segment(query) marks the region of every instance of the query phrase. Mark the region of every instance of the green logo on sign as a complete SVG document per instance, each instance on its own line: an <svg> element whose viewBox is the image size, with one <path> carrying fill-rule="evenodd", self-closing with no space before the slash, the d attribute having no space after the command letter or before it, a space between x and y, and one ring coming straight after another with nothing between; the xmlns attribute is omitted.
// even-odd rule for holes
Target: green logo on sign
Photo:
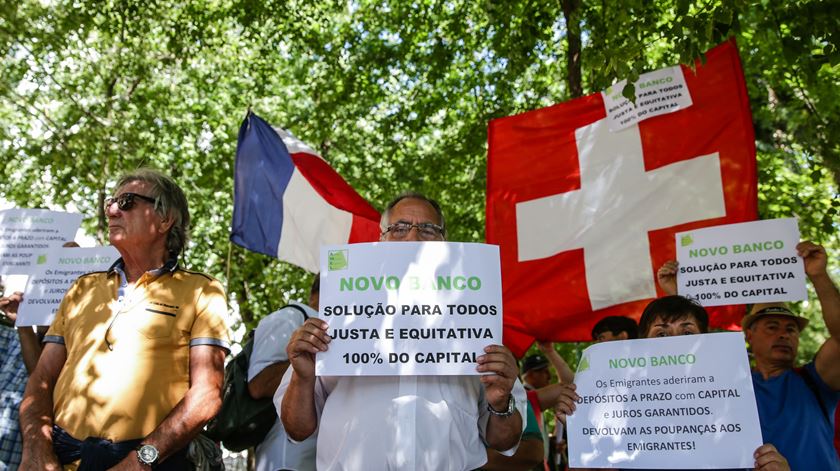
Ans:
<svg viewBox="0 0 840 471"><path fill-rule="evenodd" d="M681 246L684 247L691 245L693 242L693 240L690 234L689 235L685 235L681 237Z"/></svg>
<svg viewBox="0 0 840 471"><path fill-rule="evenodd" d="M36 263L40 265L41 264L43 264L47 262L47 256L44 254L38 256Z"/></svg>
<svg viewBox="0 0 840 471"><path fill-rule="evenodd" d="M348 268L348 250L337 250L328 252L328 267L329 271L342 270Z"/></svg>
<svg viewBox="0 0 840 471"><path fill-rule="evenodd" d="M583 372L589 369L590 365L589 364L588 356L584 355L581 359L578 366L577 371L578 373Z"/></svg>

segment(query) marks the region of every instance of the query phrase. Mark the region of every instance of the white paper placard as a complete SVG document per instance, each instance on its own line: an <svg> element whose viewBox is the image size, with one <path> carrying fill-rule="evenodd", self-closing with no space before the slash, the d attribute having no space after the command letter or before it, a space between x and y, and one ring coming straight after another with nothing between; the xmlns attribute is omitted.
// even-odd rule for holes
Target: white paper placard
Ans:
<svg viewBox="0 0 840 471"><path fill-rule="evenodd" d="M763 443L744 338L741 332L718 333L598 343L584 351L575 379L580 400L574 413L567 418L570 466L595 468L698 469L753 468L753 451Z"/></svg>
<svg viewBox="0 0 840 471"><path fill-rule="evenodd" d="M633 126L639 122L652 117L677 111L690 107L693 103L680 66L673 66L640 75L638 80L635 84L635 104L623 96L622 92L627 81L623 80L609 87L602 95L607 114L607 121L610 130L614 132Z"/></svg>
<svg viewBox="0 0 840 471"><path fill-rule="evenodd" d="M60 246L66 242L73 240L82 220L81 214L36 209L9 209L0 211L0 275L13 274L30 274L36 267L36 263L39 257L44 255L50 248Z"/></svg>
<svg viewBox="0 0 840 471"><path fill-rule="evenodd" d="M90 272L107 270L120 256L117 250L110 246L87 248L68 248L60 247L54 248L41 257L33 274L29 277L24 294L23 301L20 305L16 325L20 326L43 325L50 325L66 291L79 276Z"/></svg>
<svg viewBox="0 0 840 471"><path fill-rule="evenodd" d="M696 300L705 306L710 306L781 301L795 301L807 299L806 279L803 260L797 254L796 249L800 236L796 219L787 218L709 227L676 234L677 258L679 265L677 276L677 290L679 294Z"/></svg>
<svg viewBox="0 0 840 471"><path fill-rule="evenodd" d="M331 324L328 331L332 338L328 351L316 356L316 375L476 375L476 359L487 345L502 343L501 283L498 246L472 243L428 242L380 242L321 247L320 318Z"/></svg>

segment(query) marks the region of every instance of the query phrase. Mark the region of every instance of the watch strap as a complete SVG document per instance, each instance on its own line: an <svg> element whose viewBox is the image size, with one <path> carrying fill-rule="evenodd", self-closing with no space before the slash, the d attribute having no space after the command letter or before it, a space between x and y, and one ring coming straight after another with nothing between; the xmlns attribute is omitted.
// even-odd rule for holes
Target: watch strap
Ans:
<svg viewBox="0 0 840 471"><path fill-rule="evenodd" d="M496 416L503 417L508 417L514 414L515 410L515 400L513 395L509 394L508 406L507 410L503 411L496 411L488 402L487 407L488 411L492 414Z"/></svg>

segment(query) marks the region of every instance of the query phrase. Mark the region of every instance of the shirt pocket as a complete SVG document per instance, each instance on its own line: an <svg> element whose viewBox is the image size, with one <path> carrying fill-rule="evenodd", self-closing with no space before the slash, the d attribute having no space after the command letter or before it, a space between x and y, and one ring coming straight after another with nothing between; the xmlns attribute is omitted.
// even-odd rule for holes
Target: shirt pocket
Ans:
<svg viewBox="0 0 840 471"><path fill-rule="evenodd" d="M138 317L136 327L137 331L149 339L154 339L170 337L174 328L176 320L176 314L162 310L147 307L141 311Z"/></svg>

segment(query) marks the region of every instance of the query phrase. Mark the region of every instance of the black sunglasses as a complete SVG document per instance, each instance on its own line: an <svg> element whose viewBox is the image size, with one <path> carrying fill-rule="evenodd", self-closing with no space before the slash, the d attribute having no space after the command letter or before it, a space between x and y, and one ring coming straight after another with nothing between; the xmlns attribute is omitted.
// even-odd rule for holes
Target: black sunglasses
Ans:
<svg viewBox="0 0 840 471"><path fill-rule="evenodd" d="M136 203L136 198L147 202L151 204L156 204L156 199L154 198L134 193L127 192L115 197L109 197L105 199L104 206L105 211L107 212L113 203L117 202L118 208L122 211L127 211L132 209Z"/></svg>

